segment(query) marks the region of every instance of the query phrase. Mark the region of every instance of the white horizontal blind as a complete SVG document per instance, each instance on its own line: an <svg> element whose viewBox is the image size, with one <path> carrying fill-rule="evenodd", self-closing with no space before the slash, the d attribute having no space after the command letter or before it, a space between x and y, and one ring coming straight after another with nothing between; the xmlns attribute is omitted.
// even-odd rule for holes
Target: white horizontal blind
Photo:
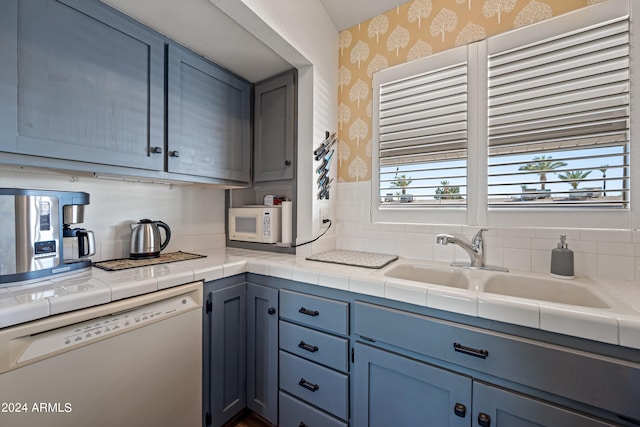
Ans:
<svg viewBox="0 0 640 427"><path fill-rule="evenodd" d="M379 120L377 130L379 169L379 191L381 205L392 206L400 204L404 207L415 206L450 206L466 207L468 78L466 49L450 56L451 60L442 61L443 56L434 59L428 58L419 61L420 72L411 69L417 66L412 63L404 76L396 69L387 77L382 70L376 105Z"/></svg>
<svg viewBox="0 0 640 427"><path fill-rule="evenodd" d="M488 55L488 140L489 150L488 173L488 194L490 207L523 207L541 206L548 207L579 206L627 208L629 200L629 161L630 73L629 19L625 18L590 27L532 44Z"/></svg>

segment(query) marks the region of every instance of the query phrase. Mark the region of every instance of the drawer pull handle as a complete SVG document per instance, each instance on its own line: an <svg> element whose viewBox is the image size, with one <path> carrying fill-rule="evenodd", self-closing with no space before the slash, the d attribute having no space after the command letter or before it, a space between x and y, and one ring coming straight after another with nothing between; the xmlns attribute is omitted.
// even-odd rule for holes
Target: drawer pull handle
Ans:
<svg viewBox="0 0 640 427"><path fill-rule="evenodd" d="M465 346L457 342L456 341L453 345L455 351L458 352L477 357L485 359L489 354L488 350L482 349L477 349Z"/></svg>
<svg viewBox="0 0 640 427"><path fill-rule="evenodd" d="M299 385L313 392L317 391L319 388L320 387L316 384L311 383L307 381L303 378L301 378L299 382Z"/></svg>
<svg viewBox="0 0 640 427"><path fill-rule="evenodd" d="M457 402L454 406L454 412L456 416L464 418L466 415L466 407L464 404Z"/></svg>
<svg viewBox="0 0 640 427"><path fill-rule="evenodd" d="M478 416L478 424L482 427L490 427L491 423L491 419L489 415L485 413L480 412Z"/></svg>
<svg viewBox="0 0 640 427"><path fill-rule="evenodd" d="M304 308L306 307L302 307L298 310L299 312L299 313L314 317L319 315L319 312L316 310L311 310Z"/></svg>
<svg viewBox="0 0 640 427"><path fill-rule="evenodd" d="M300 341L299 345L298 343L298 347L309 352L313 353L318 351L319 349L317 346L308 344L303 341Z"/></svg>
<svg viewBox="0 0 640 427"><path fill-rule="evenodd" d="M302 420L299 425L299 427L307 427L307 426Z"/></svg>

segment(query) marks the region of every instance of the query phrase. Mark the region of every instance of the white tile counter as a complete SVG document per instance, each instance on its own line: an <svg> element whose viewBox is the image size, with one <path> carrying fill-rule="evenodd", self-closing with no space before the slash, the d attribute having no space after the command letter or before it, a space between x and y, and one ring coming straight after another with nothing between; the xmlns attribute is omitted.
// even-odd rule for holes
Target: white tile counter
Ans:
<svg viewBox="0 0 640 427"><path fill-rule="evenodd" d="M383 274L397 263L410 261L401 259L380 270L309 261L296 256L238 249L225 248L197 252L208 257L199 259L111 272L95 268L82 272L0 289L0 327L5 327L69 311L106 303L198 280L209 281L248 272L287 279L409 303L417 305L559 333L632 348L640 349L640 284L618 280L582 280L602 294L606 294L610 308L593 308L504 296L475 290L461 289L391 278Z"/></svg>

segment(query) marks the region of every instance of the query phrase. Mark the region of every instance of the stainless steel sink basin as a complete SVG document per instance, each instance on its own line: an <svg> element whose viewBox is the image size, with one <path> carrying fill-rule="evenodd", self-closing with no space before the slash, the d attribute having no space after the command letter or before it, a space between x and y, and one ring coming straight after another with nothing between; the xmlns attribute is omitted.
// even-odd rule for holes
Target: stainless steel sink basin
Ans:
<svg viewBox="0 0 640 427"><path fill-rule="evenodd" d="M432 267L418 264L400 264L387 271L384 276L400 279L446 286L465 289L468 287L468 281L460 269Z"/></svg>
<svg viewBox="0 0 640 427"><path fill-rule="evenodd" d="M583 284L573 281L568 281L557 279L508 274L501 275L496 275L488 278L483 287L484 292L516 297L594 308L600 308L605 309L611 307L608 303L596 293Z"/></svg>

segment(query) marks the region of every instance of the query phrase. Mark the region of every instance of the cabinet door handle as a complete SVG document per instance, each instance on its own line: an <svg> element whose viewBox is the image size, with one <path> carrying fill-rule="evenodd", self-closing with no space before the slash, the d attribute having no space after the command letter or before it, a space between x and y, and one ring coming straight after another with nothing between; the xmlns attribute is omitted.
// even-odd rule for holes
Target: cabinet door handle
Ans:
<svg viewBox="0 0 640 427"><path fill-rule="evenodd" d="M455 341L453 345L455 351L458 352L477 357L485 359L489 354L488 350L482 349L477 349L470 347L465 346Z"/></svg>
<svg viewBox="0 0 640 427"><path fill-rule="evenodd" d="M319 388L320 387L316 384L311 383L307 381L303 378L301 378L298 384L303 387L313 392L317 391Z"/></svg>
<svg viewBox="0 0 640 427"><path fill-rule="evenodd" d="M299 313L314 317L319 315L319 312L316 310L311 310L304 308L306 307L302 307L298 310L299 312Z"/></svg>
<svg viewBox="0 0 640 427"><path fill-rule="evenodd" d="M308 344L303 341L299 341L301 342L298 345L298 347L309 352L316 352L320 349L316 346Z"/></svg>
<svg viewBox="0 0 640 427"><path fill-rule="evenodd" d="M307 427L307 426L302 420L299 425L299 427Z"/></svg>
<svg viewBox="0 0 640 427"><path fill-rule="evenodd" d="M456 416L464 418L466 415L466 407L464 404L457 402L454 406L454 412Z"/></svg>
<svg viewBox="0 0 640 427"><path fill-rule="evenodd" d="M179 151L175 150L173 151L171 151L170 154L171 157L180 157L180 155Z"/></svg>
<svg viewBox="0 0 640 427"><path fill-rule="evenodd" d="M162 147L156 146L155 146L151 148L151 153L156 154L161 154L163 151Z"/></svg>
<svg viewBox="0 0 640 427"><path fill-rule="evenodd" d="M286 165L284 166L289 166L291 165L291 161L289 160L285 160L284 164Z"/></svg>
<svg viewBox="0 0 640 427"><path fill-rule="evenodd" d="M479 426L484 427L490 427L491 423L491 419L489 415L485 413L480 412L478 416L478 422Z"/></svg>
<svg viewBox="0 0 640 427"><path fill-rule="evenodd" d="M269 307L267 311L269 315L272 315L276 313L276 309L272 307Z"/></svg>

